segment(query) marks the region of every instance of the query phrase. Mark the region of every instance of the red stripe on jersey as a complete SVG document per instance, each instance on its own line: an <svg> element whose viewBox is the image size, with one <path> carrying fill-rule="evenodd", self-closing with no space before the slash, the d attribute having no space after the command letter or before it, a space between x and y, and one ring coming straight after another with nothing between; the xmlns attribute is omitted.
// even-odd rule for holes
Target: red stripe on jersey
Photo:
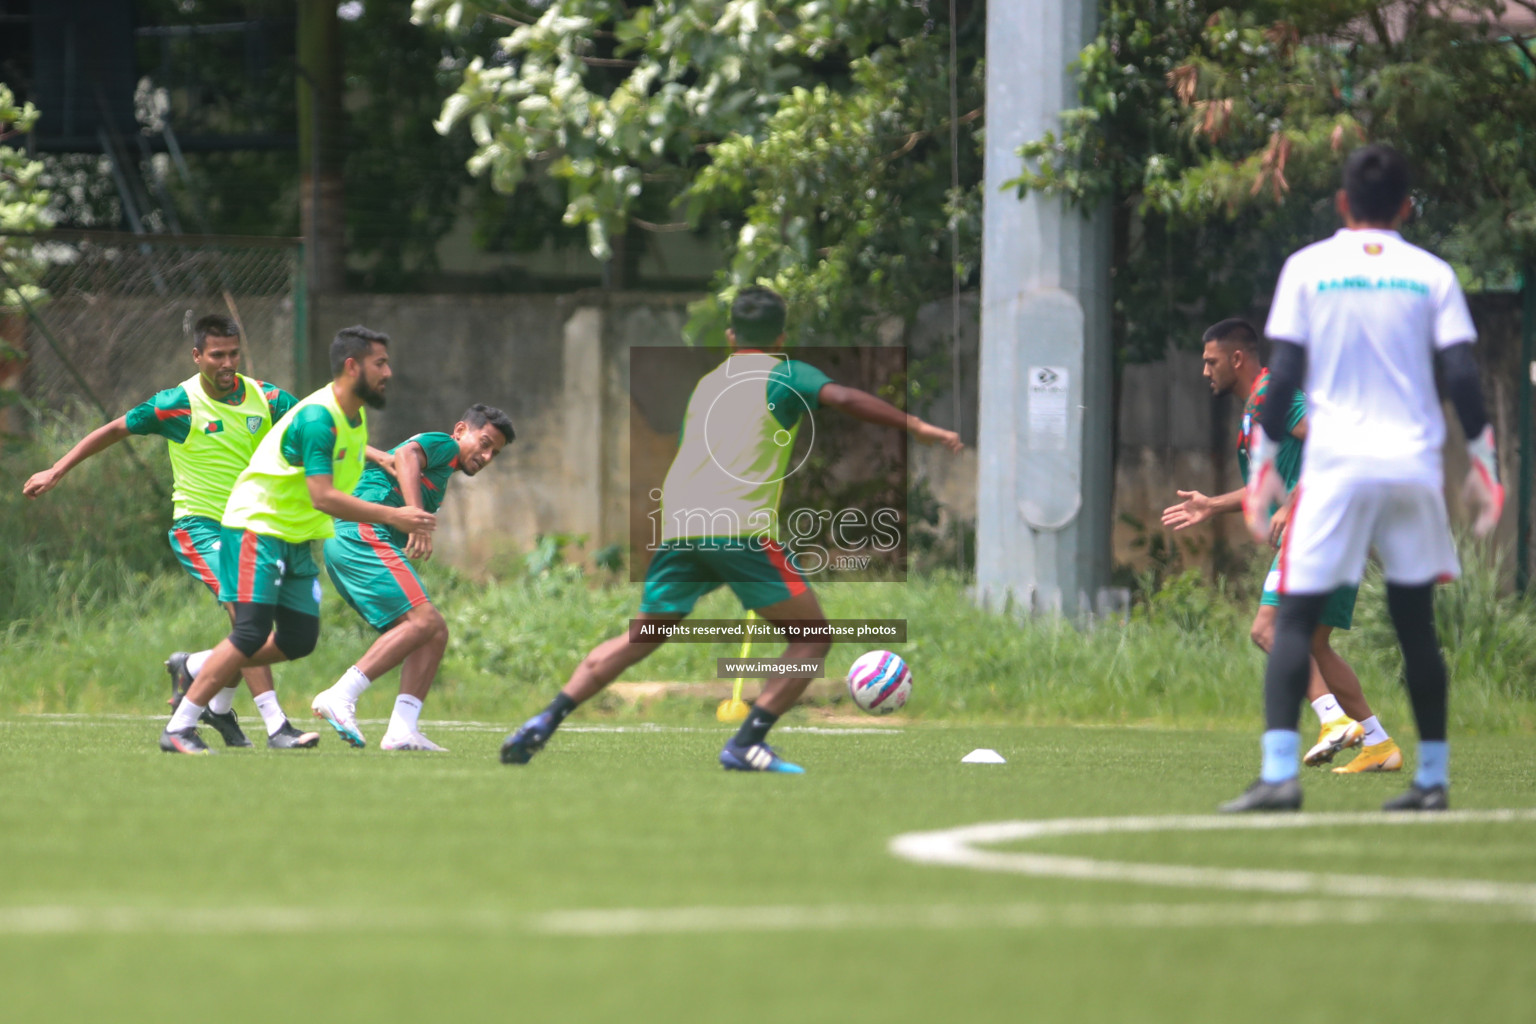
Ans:
<svg viewBox="0 0 1536 1024"><path fill-rule="evenodd" d="M1291 537L1294 531L1302 494L1301 485L1298 483L1295 489L1290 514L1282 539L1279 557L1279 579L1277 589L1277 594L1284 594L1288 591L1286 584L1288 572L1288 551Z"/></svg>
<svg viewBox="0 0 1536 1024"><path fill-rule="evenodd" d="M190 408L170 409L164 409L156 407L155 412L157 419L162 421L173 418L189 418L191 414Z"/></svg>
<svg viewBox="0 0 1536 1024"><path fill-rule="evenodd" d="M199 579L217 594L218 586L217 577L197 550L188 532L178 527L173 532L180 544L182 553L191 564Z"/></svg>
<svg viewBox="0 0 1536 1024"><path fill-rule="evenodd" d="M783 548L773 541L765 539L763 543L763 549L772 565L777 569L792 597L804 593L808 588L802 576L789 562L784 553Z"/></svg>
<svg viewBox="0 0 1536 1024"><path fill-rule="evenodd" d="M359 534L370 546L383 563L409 600L411 607L427 602L428 598L414 574L405 563L396 547L380 537L372 524L358 524Z"/></svg>
<svg viewBox="0 0 1536 1024"><path fill-rule="evenodd" d="M236 601L248 603L254 601L254 593L259 539L255 533L247 530L242 532L240 543Z"/></svg>

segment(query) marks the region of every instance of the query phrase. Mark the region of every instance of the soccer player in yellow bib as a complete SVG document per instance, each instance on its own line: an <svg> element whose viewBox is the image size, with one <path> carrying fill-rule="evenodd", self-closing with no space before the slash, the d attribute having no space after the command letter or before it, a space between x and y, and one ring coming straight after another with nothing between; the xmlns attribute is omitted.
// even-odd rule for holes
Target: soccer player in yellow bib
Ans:
<svg viewBox="0 0 1536 1024"><path fill-rule="evenodd" d="M795 563L795 554L761 531L776 518L787 466L799 424L818 408L834 408L863 421L908 431L921 444L939 444L956 453L963 447L957 434L928 423L864 391L836 384L817 368L775 352L783 345L787 310L783 298L768 288L744 288L732 304L729 339L734 349L722 365L701 379L689 399L679 448L662 487L662 539L650 563L636 622L676 623L689 614L701 596L728 584L742 604L770 623L825 624L821 606ZM627 632L603 642L587 654L549 706L506 738L500 751L503 764L525 764L539 751L570 712L663 642L635 641ZM804 692L811 675L773 676L765 685L738 733L720 750L719 761L726 770L799 774L804 770L778 756L766 742L767 732ZM789 643L782 660L790 662L820 662L830 645L820 639L798 639ZM726 425L705 427L712 410Z"/></svg>
<svg viewBox="0 0 1536 1024"><path fill-rule="evenodd" d="M320 584L309 544L334 535L333 518L384 525L408 533L431 533L436 517L418 508L392 508L364 501L351 495L362 474L367 436L365 404L382 409L390 370L386 335L358 326L340 330L330 346L333 381L297 403L277 428L267 434L232 488L222 521L219 573L220 598L234 605L233 629L207 657L160 738L160 748L168 753L209 754L195 727L209 700L232 682L245 667L301 658L312 652L319 635Z"/></svg>
<svg viewBox="0 0 1536 1024"><path fill-rule="evenodd" d="M167 440L173 473L174 518L168 536L175 556L190 576L208 587L217 599L220 521L232 487L272 425L294 406L298 399L274 385L239 374L242 345L238 327L228 316L206 315L194 323L192 357L199 373L178 385L163 391L87 435L50 468L32 475L23 487L27 497L37 497L52 489L75 465L132 435L160 435ZM250 746L231 707L236 688L230 687L215 695L201 719L216 728L228 746ZM287 722L274 691L271 673L265 666L253 666L241 671L265 721L274 727ZM173 676L173 700L180 697L175 678L186 671L187 654L178 654L166 664Z"/></svg>

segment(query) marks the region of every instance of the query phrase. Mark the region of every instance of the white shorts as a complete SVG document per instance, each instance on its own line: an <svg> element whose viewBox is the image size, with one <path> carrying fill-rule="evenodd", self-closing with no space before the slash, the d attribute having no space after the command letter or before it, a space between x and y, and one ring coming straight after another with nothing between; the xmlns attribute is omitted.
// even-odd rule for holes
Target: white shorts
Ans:
<svg viewBox="0 0 1536 1024"><path fill-rule="evenodd" d="M1459 575L1459 565L1441 488L1426 483L1352 480L1331 475L1309 478L1304 470L1279 558L1279 593L1327 594L1344 585L1359 585L1369 551L1374 547L1388 582L1408 586L1452 580Z"/></svg>

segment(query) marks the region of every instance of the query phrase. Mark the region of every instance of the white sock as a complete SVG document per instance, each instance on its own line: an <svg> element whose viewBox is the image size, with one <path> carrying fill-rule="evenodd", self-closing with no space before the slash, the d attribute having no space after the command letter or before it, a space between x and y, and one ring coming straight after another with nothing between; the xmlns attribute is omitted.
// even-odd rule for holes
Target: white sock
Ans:
<svg viewBox="0 0 1536 1024"><path fill-rule="evenodd" d="M1329 693L1311 702L1321 724L1325 724L1341 717L1346 717L1344 711L1333 694Z"/></svg>
<svg viewBox="0 0 1536 1024"><path fill-rule="evenodd" d="M423 705L421 700L413 696L401 694L396 699L387 733L391 736L406 736L417 732L419 716Z"/></svg>
<svg viewBox="0 0 1536 1024"><path fill-rule="evenodd" d="M348 669L332 687L332 691L342 696L351 703L355 704L361 695L371 684L371 680L354 665Z"/></svg>
<svg viewBox="0 0 1536 1024"><path fill-rule="evenodd" d="M176 709L166 727L166 731L175 732L195 727L205 707L194 704L188 699L184 697Z"/></svg>
<svg viewBox="0 0 1536 1024"><path fill-rule="evenodd" d="M238 687L228 687L218 692L210 701L209 709L216 714L224 715L230 712Z"/></svg>
<svg viewBox="0 0 1536 1024"><path fill-rule="evenodd" d="M1361 723L1366 728L1363 745L1375 745L1391 739L1389 735L1379 722L1377 716L1372 715Z"/></svg>
<svg viewBox="0 0 1536 1024"><path fill-rule="evenodd" d="M275 691L269 691L255 697L255 703L265 724L269 737L281 729L287 719L281 708Z"/></svg>
<svg viewBox="0 0 1536 1024"><path fill-rule="evenodd" d="M190 676L195 680L209 656L213 653L211 649L190 654L185 665Z"/></svg>

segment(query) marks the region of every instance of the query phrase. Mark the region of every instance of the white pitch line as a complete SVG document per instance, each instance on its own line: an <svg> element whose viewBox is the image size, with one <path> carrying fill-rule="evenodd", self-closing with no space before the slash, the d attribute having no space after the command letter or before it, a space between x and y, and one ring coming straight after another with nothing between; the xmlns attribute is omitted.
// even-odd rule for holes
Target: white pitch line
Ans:
<svg viewBox="0 0 1536 1024"><path fill-rule="evenodd" d="M254 907L193 908L36 906L0 907L0 936L181 934L198 935L332 934L371 931L444 931L489 934L524 933L571 937L604 938L655 935L911 930L1147 929L1282 926L1367 925L1385 922L1472 920L1449 907L1349 900L1288 900L1231 904L1222 902L1058 904L1031 901L1005 904L704 906L669 908L616 908L565 910L531 914L490 909L468 910ZM1510 907L1509 921L1536 923L1536 910Z"/></svg>
<svg viewBox="0 0 1536 1024"><path fill-rule="evenodd" d="M1394 814L1376 813L1176 816L1037 820L987 823L937 831L907 833L891 839L888 849L896 856L916 863L1048 877L1238 891L1335 896L1346 898L1407 898L1430 901L1509 906L1536 911L1536 884L1467 879L1417 878L1285 870L1239 869L1110 861L1085 857L988 850L977 847L1049 837L1119 833L1238 831L1350 826L1423 826L1480 823L1536 823L1536 809Z"/></svg>

